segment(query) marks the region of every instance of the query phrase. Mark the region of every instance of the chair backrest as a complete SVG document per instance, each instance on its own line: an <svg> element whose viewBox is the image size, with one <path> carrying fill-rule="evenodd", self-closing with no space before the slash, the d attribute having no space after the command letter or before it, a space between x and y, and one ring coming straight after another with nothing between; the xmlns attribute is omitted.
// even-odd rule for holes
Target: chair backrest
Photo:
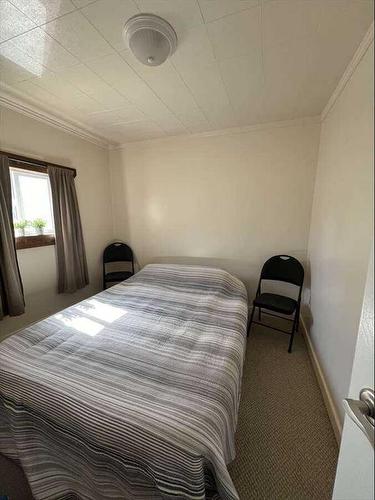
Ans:
<svg viewBox="0 0 375 500"><path fill-rule="evenodd" d="M116 242L111 244L106 247L103 253L103 264L113 262L133 262L133 253L130 247L124 243L120 242Z"/></svg>
<svg viewBox="0 0 375 500"><path fill-rule="evenodd" d="M260 279L281 281L293 284L297 286L302 287L304 279L304 269L301 263L293 257L286 255L276 255L267 260L263 266Z"/></svg>

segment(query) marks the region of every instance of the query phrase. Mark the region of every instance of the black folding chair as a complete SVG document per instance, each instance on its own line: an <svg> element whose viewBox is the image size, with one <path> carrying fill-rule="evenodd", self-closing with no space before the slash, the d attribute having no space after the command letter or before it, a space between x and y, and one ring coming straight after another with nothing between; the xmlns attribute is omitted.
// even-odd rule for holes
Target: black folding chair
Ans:
<svg viewBox="0 0 375 500"><path fill-rule="evenodd" d="M132 249L124 243L120 242L115 242L106 247L103 253L103 290L106 289L107 283L117 283L126 280L134 274L134 258ZM106 264L111 263L119 263L121 262L126 262L131 264L131 270L123 271L118 271L106 272Z"/></svg>
<svg viewBox="0 0 375 500"><path fill-rule="evenodd" d="M249 335L252 323L265 326L281 332L289 334L291 336L289 344L288 352L292 353L292 347L295 331L298 331L299 326L300 308L302 290L304 278L304 271L303 267L299 261L293 257L285 255L277 255L267 260L262 269L255 298L253 302L253 307L248 327L247 335ZM299 288L298 298L296 300L289 297L272 293L262 293L261 288L262 280L280 281L292 284ZM265 312L264 314L281 318L292 321L292 331L287 331L265 324L261 322L261 313L263 309L289 316L294 314L293 319L285 318L276 314ZM259 311L259 321L254 321L254 314L257 307Z"/></svg>

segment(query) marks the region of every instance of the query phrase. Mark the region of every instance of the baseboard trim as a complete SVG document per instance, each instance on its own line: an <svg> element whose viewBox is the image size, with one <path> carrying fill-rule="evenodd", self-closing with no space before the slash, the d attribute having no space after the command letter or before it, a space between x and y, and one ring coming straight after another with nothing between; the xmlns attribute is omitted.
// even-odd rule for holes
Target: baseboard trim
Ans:
<svg viewBox="0 0 375 500"><path fill-rule="evenodd" d="M340 445L342 433L342 426L337 409L330 391L321 366L316 352L303 319L301 316L301 330L304 337L312 364L322 395L337 442Z"/></svg>

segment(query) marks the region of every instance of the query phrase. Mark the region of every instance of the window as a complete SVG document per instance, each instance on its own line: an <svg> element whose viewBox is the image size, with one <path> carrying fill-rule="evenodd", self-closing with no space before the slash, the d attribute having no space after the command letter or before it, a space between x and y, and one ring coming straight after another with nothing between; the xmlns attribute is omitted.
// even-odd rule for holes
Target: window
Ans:
<svg viewBox="0 0 375 500"><path fill-rule="evenodd" d="M50 184L48 174L10 167L10 172L11 176L13 215L17 248L25 248L39 246L49 245L54 243L54 228L52 204Z"/></svg>

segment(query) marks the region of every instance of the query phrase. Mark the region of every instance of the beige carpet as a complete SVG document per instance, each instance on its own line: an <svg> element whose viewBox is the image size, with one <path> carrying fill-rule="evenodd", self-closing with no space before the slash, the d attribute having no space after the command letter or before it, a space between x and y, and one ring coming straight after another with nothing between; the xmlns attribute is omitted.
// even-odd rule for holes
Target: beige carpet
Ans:
<svg viewBox="0 0 375 500"><path fill-rule="evenodd" d="M237 439L237 458L230 466L230 471L241 499L274 500L322 500L331 498L338 450L334 436L301 334L296 336L293 354L287 354L288 336L255 325L252 330L248 345L244 373ZM21 470L10 461L0 455L0 495L8 493L10 500L30 500L31 494Z"/></svg>
<svg viewBox="0 0 375 500"><path fill-rule="evenodd" d="M258 499L279 500L290 499L297 500L330 499L334 481L338 450L336 442L306 348L301 334L296 335L292 354L287 353L289 336L258 326L253 326L247 346L247 355L244 370L242 394L237 435L237 458L230 466L230 472L242 500Z"/></svg>

